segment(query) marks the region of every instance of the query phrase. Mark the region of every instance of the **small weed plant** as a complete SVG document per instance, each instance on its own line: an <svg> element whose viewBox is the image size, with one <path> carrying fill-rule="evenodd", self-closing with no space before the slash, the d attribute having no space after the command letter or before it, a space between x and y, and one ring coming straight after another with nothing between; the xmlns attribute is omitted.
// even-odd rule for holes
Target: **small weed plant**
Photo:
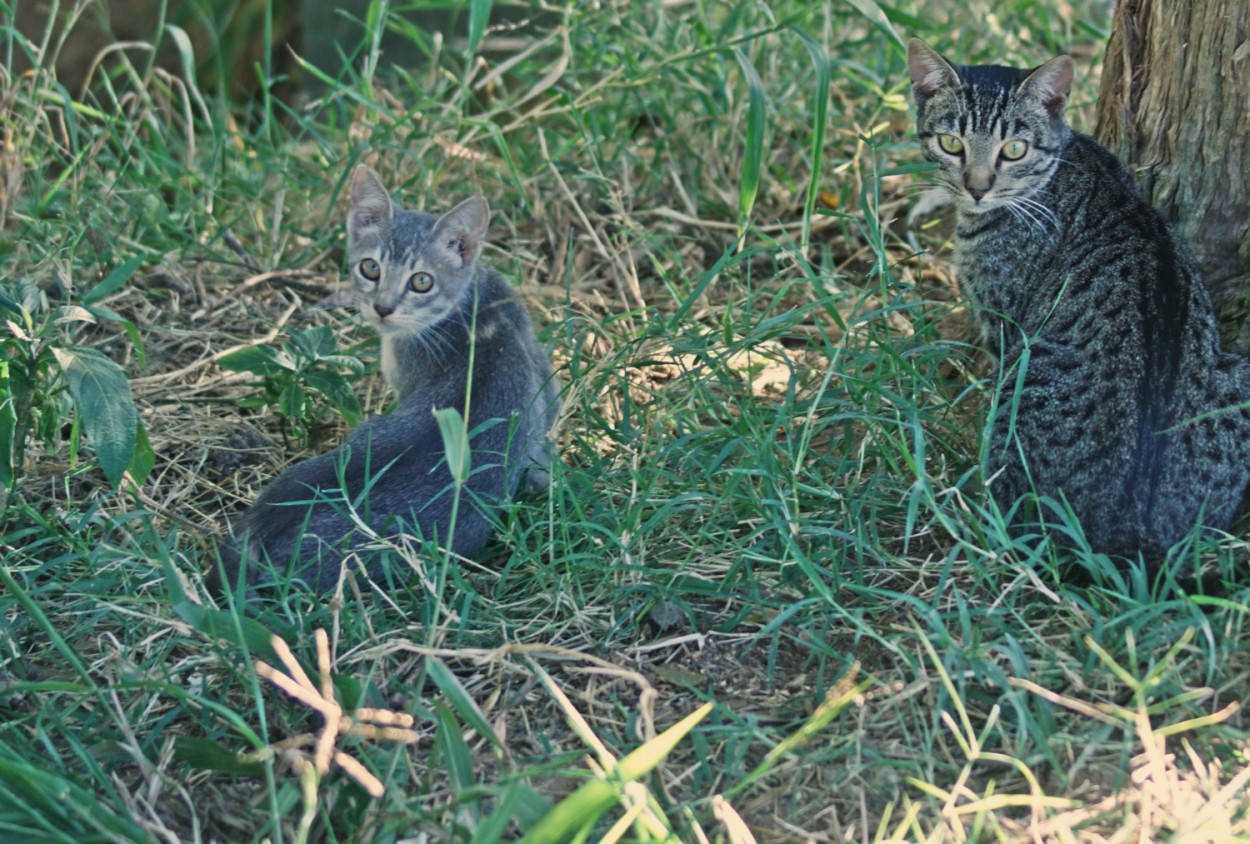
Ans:
<svg viewBox="0 0 1250 844"><path fill-rule="evenodd" d="M351 427L361 419L361 405L352 387L353 377L359 377L365 369L357 357L338 353L336 337L329 325L290 330L287 341L280 345L262 344L238 350L222 357L218 364L225 370L251 373L261 379L254 385L262 390L259 395L244 397L238 405L244 409L274 409L282 422L284 435L289 432L301 441L307 440L310 432L322 424L327 411L334 411Z"/></svg>
<svg viewBox="0 0 1250 844"><path fill-rule="evenodd" d="M127 471L141 484L155 461L132 397L125 369L99 349L73 340L91 328L109 322L124 324L136 358L142 362L144 348L136 326L99 304L99 300L125 283L139 262L133 261L121 265L77 303L51 305L45 292L29 279L21 277L6 289L0 289L0 309L5 319L5 331L0 336L0 484L11 489L25 474L27 446L32 441L55 454L62 439L62 429L69 426L68 445L71 465L76 461L84 432L110 485L117 486Z"/></svg>

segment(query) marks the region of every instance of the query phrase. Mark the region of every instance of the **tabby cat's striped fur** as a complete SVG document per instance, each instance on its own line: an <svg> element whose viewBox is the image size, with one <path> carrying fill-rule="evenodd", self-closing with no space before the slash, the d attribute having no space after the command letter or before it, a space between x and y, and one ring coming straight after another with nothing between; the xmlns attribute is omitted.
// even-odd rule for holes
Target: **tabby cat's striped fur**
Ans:
<svg viewBox="0 0 1250 844"><path fill-rule="evenodd" d="M1074 74L1072 59L1062 55L1031 71L999 66L956 67L918 39L911 39L908 58L925 158L938 163L937 179L952 195L957 214L955 261L960 284L974 305L987 346L998 354L1001 389L987 439L987 475L994 498L1006 512L1027 491L1069 501L1093 549L1116 553L1160 554L1199 524L1227 528L1250 479L1250 411L1235 407L1250 400L1250 364L1221 350L1211 302L1185 246L1139 193L1129 173L1106 148L1069 128L1062 116Z"/></svg>

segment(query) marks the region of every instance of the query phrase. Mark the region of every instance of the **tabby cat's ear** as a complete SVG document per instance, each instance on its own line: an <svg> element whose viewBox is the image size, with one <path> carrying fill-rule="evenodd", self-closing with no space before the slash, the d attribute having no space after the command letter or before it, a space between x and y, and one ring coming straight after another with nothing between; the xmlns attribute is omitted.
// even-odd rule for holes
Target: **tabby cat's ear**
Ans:
<svg viewBox="0 0 1250 844"><path fill-rule="evenodd" d="M360 164L353 170L350 189L351 209L348 216L349 235L355 237L370 229L389 223L393 215L393 207L390 195L377 173L366 165Z"/></svg>
<svg viewBox="0 0 1250 844"><path fill-rule="evenodd" d="M908 64L911 77L913 94L918 107L923 107L932 96L944 88L958 86L959 82L958 76L953 66L938 53L918 38L911 38L908 42Z"/></svg>
<svg viewBox="0 0 1250 844"><path fill-rule="evenodd" d="M437 221L431 234L428 247L437 259L455 269L470 266L479 256L489 224L490 212L486 200L481 196L474 196L462 202Z"/></svg>
<svg viewBox="0 0 1250 844"><path fill-rule="evenodd" d="M1074 77L1074 62L1069 56L1061 55L1049 61L1032 72L1021 84L1019 89L1022 95L1032 98L1045 108L1052 119L1057 119L1061 114L1066 104Z"/></svg>

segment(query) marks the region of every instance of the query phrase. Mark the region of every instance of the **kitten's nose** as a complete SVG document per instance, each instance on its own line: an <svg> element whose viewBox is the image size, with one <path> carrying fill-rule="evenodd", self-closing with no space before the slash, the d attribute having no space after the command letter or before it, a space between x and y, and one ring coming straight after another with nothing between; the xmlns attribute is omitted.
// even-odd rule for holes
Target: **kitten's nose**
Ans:
<svg viewBox="0 0 1250 844"><path fill-rule="evenodd" d="M375 303L373 307L379 318L384 319L395 311L394 307L389 307L379 303Z"/></svg>
<svg viewBox="0 0 1250 844"><path fill-rule="evenodd" d="M989 191L988 187L984 189L980 189L969 187L967 189L968 194L976 201L980 201Z"/></svg>

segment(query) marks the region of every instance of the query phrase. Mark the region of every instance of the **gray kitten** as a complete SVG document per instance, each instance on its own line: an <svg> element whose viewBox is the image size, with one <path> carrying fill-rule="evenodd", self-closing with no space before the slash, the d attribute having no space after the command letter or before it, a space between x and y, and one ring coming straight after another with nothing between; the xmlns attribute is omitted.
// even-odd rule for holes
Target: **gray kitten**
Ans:
<svg viewBox="0 0 1250 844"><path fill-rule="evenodd" d="M373 170L360 164L353 173L348 221L348 261L362 312L381 334L381 371L400 401L390 414L369 419L354 430L339 449L293 465L272 482L239 521L220 553L230 587L236 582L244 551L253 559L247 577L252 583L266 576L256 560L265 557L323 592L336 584L345 549L369 541L350 516L349 501L363 521L384 536L410 530L445 545L449 535L454 489L433 410L453 407L468 419L473 470L461 497L450 550L470 556L491 539L491 505L515 493L527 471L530 485L539 486L550 458L547 436L558 409L558 385L523 304L503 276L478 262L489 219L488 205L479 195L465 201L440 218L395 207L385 186ZM368 569L376 577L380 565Z"/></svg>
<svg viewBox="0 0 1250 844"><path fill-rule="evenodd" d="M1159 214L1141 197L1130 174L1107 149L1067 126L1062 115L1074 76L1073 60L1062 55L1035 69L953 65L921 41L912 38L907 54L924 157L938 164L937 181L952 195L957 213L955 263L960 285L973 302L987 346L997 352L1002 386L988 437L987 471L993 496L1005 512L1026 492L1068 500L1094 550L1158 557L1199 523L1220 530L1230 523L1250 479L1250 409L1236 407L1250 400L1250 364L1221 350L1212 305L1188 252Z"/></svg>

